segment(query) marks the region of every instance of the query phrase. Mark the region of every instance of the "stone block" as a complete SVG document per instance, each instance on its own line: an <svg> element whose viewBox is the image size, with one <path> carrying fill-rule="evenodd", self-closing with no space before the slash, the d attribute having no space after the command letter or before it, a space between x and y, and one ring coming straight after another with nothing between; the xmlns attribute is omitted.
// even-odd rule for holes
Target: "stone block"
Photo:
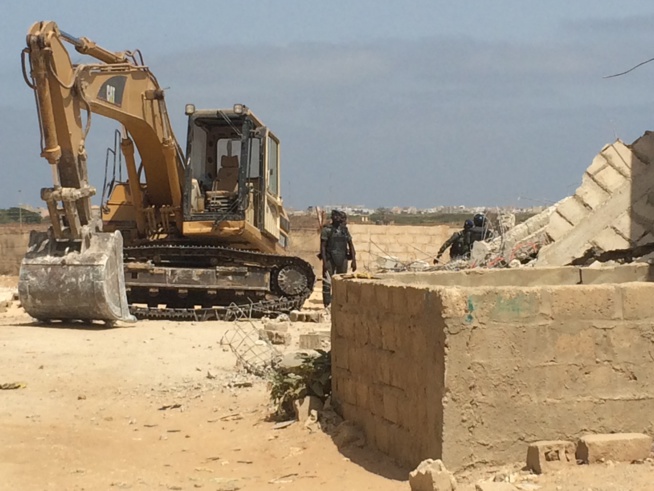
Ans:
<svg viewBox="0 0 654 491"><path fill-rule="evenodd" d="M592 211L574 196L571 199L567 200L557 207L557 212L561 215L569 222L573 224L577 224L585 218Z"/></svg>
<svg viewBox="0 0 654 491"><path fill-rule="evenodd" d="M418 467L409 474L409 482L411 491L454 491L457 485L456 480L451 472L448 471L441 460L437 460L427 459L420 463Z"/></svg>
<svg viewBox="0 0 654 491"><path fill-rule="evenodd" d="M625 249L629 249L631 245L630 241L621 236L618 232L611 227L606 227L592 239L592 242L603 251L609 251Z"/></svg>
<svg viewBox="0 0 654 491"><path fill-rule="evenodd" d="M576 458L586 464L608 461L621 462L630 462L643 460L649 457L652 450L652 438L647 435L639 433L618 433L614 434L600 434L583 436L580 440L577 447Z"/></svg>
<svg viewBox="0 0 654 491"><path fill-rule="evenodd" d="M559 469L564 466L571 465L576 465L575 450L575 443L568 441L540 441L529 444L527 453L526 464L528 468L537 474Z"/></svg>

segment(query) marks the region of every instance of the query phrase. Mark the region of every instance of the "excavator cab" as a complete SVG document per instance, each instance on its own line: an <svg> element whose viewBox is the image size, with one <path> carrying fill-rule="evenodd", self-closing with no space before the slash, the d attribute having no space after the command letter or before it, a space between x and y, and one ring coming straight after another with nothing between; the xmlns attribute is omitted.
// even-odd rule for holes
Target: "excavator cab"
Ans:
<svg viewBox="0 0 654 491"><path fill-rule="evenodd" d="M288 221L282 207L279 189L279 140L246 106L236 103L232 109L210 110L197 110L190 104L185 107L188 119L187 161L184 203L185 237L198 234L211 236L237 246L239 242L251 247L252 243L269 243L269 253L278 248L285 249L288 244ZM257 240L253 235L260 235L263 240Z"/></svg>

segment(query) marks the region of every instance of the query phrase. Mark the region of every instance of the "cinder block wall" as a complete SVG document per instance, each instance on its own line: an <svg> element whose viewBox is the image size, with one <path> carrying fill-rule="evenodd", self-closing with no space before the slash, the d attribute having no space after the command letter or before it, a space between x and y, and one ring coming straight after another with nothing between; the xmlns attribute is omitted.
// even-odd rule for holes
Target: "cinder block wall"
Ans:
<svg viewBox="0 0 654 491"><path fill-rule="evenodd" d="M443 225L435 226L410 226L388 225L350 224L348 227L353 237L353 242L357 253L358 267L365 271L375 271L376 263L381 256L392 256L407 264L418 260L422 260L431 263L441 245L449 238L452 233L460 228ZM316 229L300 229L291 231L291 242L290 253L297 255L311 263L315 269L320 270L320 264L316 256L320 246L319 235ZM449 260L447 251L443 258Z"/></svg>
<svg viewBox="0 0 654 491"><path fill-rule="evenodd" d="M332 347L334 399L340 403L345 417L362 425L371 444L410 468L426 458L441 458L453 470L484 462L502 463L523 459L528 442L543 439L574 439L588 432L634 431L651 433L654 429L654 311L654 283L620 281L645 274L643 267L623 267L588 276L589 281L599 284L528 286L432 286L438 273L424 274L412 286L392 281L338 280L334 287ZM488 271L490 284L494 272Z"/></svg>
<svg viewBox="0 0 654 491"><path fill-rule="evenodd" d="M332 370L333 392L347 419L356 421L362 425L370 442L381 451L394 457L403 463L419 462L423 456L440 456L442 452L442 441L444 382L444 326L441 314L442 308L439 293L420 288L370 283L339 281L335 289L336 296L332 308Z"/></svg>
<svg viewBox="0 0 654 491"><path fill-rule="evenodd" d="M18 275L20 264L27 249L29 240L30 231L27 226L21 230L17 227L0 227L0 274L9 275Z"/></svg>

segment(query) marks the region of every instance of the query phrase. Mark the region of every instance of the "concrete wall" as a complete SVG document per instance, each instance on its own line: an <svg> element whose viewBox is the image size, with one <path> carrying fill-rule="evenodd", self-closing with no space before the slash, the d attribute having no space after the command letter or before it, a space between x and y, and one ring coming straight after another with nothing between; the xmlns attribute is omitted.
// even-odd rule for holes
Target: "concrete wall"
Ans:
<svg viewBox="0 0 654 491"><path fill-rule="evenodd" d="M337 280L334 287L332 346L334 400L340 403L345 417L362 425L371 444L410 468L426 458L441 458L449 468L457 469L483 462L503 463L523 459L528 442L544 439L573 439L589 432L652 432L654 428L654 336L651 326L654 321L654 283L623 281L650 276L642 267L625 266L587 275L590 284L511 286L438 286L439 275L450 285L452 273L426 273L415 275L413 285L392 280ZM506 284L510 278L491 278L502 271L490 270L488 283ZM512 270L516 282L531 283L518 277L526 270ZM562 278L568 277L572 268L561 271Z"/></svg>
<svg viewBox="0 0 654 491"><path fill-rule="evenodd" d="M431 261L440 247L450 236L454 231L460 228L445 225L433 226L410 226L388 225L350 224L348 227L353 237L353 241L357 254L358 267L362 270L374 272L376 263L381 256L393 256L408 264L417 260ZM310 262L316 269L320 271L320 264L316 256L319 250L319 234L315 228L293 230L291 234L291 247L290 252ZM446 251L444 259L449 259Z"/></svg>
<svg viewBox="0 0 654 491"><path fill-rule="evenodd" d="M581 184L574 195L560 202L551 216L545 233L555 242L539 251L538 265L564 265L581 256L591 248L598 251L622 250L654 242L654 164L654 133L646 132L643 136L630 145L617 141L604 147L584 173Z"/></svg>
<svg viewBox="0 0 654 491"><path fill-rule="evenodd" d="M19 270L20 263L27 249L30 233L26 226L22 228L15 226L4 226L0 228L0 274L5 275L17 275Z"/></svg>

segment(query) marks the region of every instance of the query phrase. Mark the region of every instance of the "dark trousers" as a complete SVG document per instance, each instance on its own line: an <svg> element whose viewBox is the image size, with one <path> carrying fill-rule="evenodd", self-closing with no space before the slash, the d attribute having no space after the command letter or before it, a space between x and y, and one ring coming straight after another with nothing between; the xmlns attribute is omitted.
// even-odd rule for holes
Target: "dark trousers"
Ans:
<svg viewBox="0 0 654 491"><path fill-rule="evenodd" d="M331 304L331 280L334 275L347 273L348 267L348 263L347 259L337 262L330 259L327 262L327 269L323 275L322 283L323 303L326 308Z"/></svg>

